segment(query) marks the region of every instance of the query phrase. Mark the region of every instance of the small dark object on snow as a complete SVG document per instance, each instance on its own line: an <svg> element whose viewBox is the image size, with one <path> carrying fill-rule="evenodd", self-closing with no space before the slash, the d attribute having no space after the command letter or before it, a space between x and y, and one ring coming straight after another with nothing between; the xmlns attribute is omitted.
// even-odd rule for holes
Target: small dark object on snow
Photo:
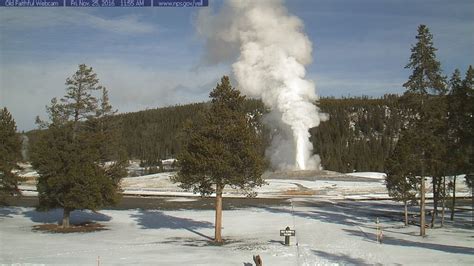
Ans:
<svg viewBox="0 0 474 266"><path fill-rule="evenodd" d="M261 255L254 255L253 257L254 263L255 261L256 266L262 266L263 264L262 260L260 256Z"/></svg>

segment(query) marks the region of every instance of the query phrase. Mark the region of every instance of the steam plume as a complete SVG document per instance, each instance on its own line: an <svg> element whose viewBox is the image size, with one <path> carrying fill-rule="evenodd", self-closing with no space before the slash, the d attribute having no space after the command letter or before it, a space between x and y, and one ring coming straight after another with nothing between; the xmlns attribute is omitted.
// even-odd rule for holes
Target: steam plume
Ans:
<svg viewBox="0 0 474 266"><path fill-rule="evenodd" d="M312 61L312 44L303 31L303 24L300 19L289 14L281 1L271 0L236 0L227 2L217 14L211 14L209 10L200 13L197 20L197 28L200 34L207 38L207 62L212 64L231 60L237 58L236 62L232 65L235 77L242 92L250 97L261 98L265 105L271 108L271 112L266 119L267 124L273 127L277 133L272 140L272 144L267 152L274 167L281 169L320 169L320 163L319 156L312 154L312 144L309 139L309 128L318 126L320 122L326 118L314 104L318 97L315 92L315 86L313 82L305 78L306 73L305 66Z"/></svg>

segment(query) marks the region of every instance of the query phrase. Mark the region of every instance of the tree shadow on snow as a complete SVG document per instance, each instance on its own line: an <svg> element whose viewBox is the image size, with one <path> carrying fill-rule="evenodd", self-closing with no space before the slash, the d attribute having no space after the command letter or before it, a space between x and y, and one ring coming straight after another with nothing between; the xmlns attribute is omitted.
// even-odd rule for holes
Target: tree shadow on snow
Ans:
<svg viewBox="0 0 474 266"><path fill-rule="evenodd" d="M383 245L391 245L411 247L416 247L435 250L450 253L461 254L474 255L474 248L458 246L444 245L442 244L428 243L399 239L385 235L384 236L383 241ZM343 230L354 236L364 237L372 240L376 239L376 235L374 233L366 232L362 232L358 230L344 229Z"/></svg>
<svg viewBox="0 0 474 266"><path fill-rule="evenodd" d="M20 214L21 212L22 211L18 208L14 207L1 207L0 210L0 218L13 218L12 214Z"/></svg>
<svg viewBox="0 0 474 266"><path fill-rule="evenodd" d="M34 222L39 223L57 223L62 221L63 215L63 209L55 209L43 212L33 210L24 212L23 215L29 218ZM70 224L78 224L95 221L99 222L110 221L111 217L101 213L95 212L88 210L80 211L82 210L76 210L70 213Z"/></svg>
<svg viewBox="0 0 474 266"><path fill-rule="evenodd" d="M323 203L319 202L294 202L295 209L293 210L287 208L269 207L261 207L269 212L278 213L286 213L304 218L312 219L324 222L352 226L370 223L374 223L378 217L381 222L385 220L390 221L395 221L403 219L403 212L400 212L397 205L385 203L351 202L327 202ZM313 207L317 208L316 210L298 211L298 207Z"/></svg>
<svg viewBox="0 0 474 266"><path fill-rule="evenodd" d="M374 264L370 264L365 261L365 260L358 258L354 258L344 254L334 254L328 253L323 251L311 250L313 253L319 257L321 257L339 265L341 264L344 265L374 265Z"/></svg>
<svg viewBox="0 0 474 266"><path fill-rule="evenodd" d="M214 228L214 225L212 223L205 221L196 221L191 219L178 217L167 215L160 211L150 210L140 210L138 214L132 214L131 217L135 219L140 226L144 229L184 229L209 240L213 240L214 239L195 230L197 229L206 228Z"/></svg>

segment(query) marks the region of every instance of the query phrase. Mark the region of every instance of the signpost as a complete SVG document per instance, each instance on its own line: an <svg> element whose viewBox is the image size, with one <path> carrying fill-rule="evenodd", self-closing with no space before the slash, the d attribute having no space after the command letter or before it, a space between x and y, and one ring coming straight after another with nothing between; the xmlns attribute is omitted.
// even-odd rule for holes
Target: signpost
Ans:
<svg viewBox="0 0 474 266"><path fill-rule="evenodd" d="M290 244L290 236L295 236L295 230L290 230L290 227L286 227L284 230L280 230L280 236L284 236L285 238L285 245L289 246Z"/></svg>

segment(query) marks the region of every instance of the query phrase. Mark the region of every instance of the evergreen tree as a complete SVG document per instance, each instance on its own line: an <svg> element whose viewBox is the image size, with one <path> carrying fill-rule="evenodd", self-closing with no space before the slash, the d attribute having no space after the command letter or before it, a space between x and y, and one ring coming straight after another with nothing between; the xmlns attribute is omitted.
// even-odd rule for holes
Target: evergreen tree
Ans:
<svg viewBox="0 0 474 266"><path fill-rule="evenodd" d="M448 124L449 128L448 135L450 153L448 158L450 163L451 169L450 174L455 175L464 174L466 170L466 165L468 160L467 155L467 148L464 143L467 126L467 122L469 121L469 111L468 92L462 83L460 71L456 68L449 82L450 90L448 97Z"/></svg>
<svg viewBox="0 0 474 266"><path fill-rule="evenodd" d="M463 101L466 106L465 109L464 120L463 124L465 125L461 139L461 141L465 146L467 151L466 174L466 182L472 191L472 187L474 180L474 68L470 65L466 73L465 78L462 83L462 89L466 91L466 96Z"/></svg>
<svg viewBox="0 0 474 266"><path fill-rule="evenodd" d="M421 166L416 163L412 155L417 152L412 150L417 146L411 142L415 139L411 137L417 132L405 132L403 138L398 142L396 147L386 164L386 186L390 196L397 201L400 201L404 203L404 218L405 226L408 226L408 203L411 202L416 201L416 185L417 183L415 173L419 171L415 170Z"/></svg>
<svg viewBox="0 0 474 266"><path fill-rule="evenodd" d="M107 88L102 87L101 95L96 113L96 119L91 119L87 121L88 127L92 130L91 135L94 135L93 139L95 143L96 148L99 152L99 164L105 169L108 176L114 180L117 186L121 178L122 177L127 175L126 168L128 161L125 148L121 144L122 142L120 132L120 121L112 119L118 110L114 110L110 103Z"/></svg>
<svg viewBox="0 0 474 266"><path fill-rule="evenodd" d="M37 186L39 197L39 210L62 207L64 211L62 223L63 227L68 228L70 212L77 209L89 209L94 210L117 202L119 198L119 181L124 173L122 163L118 168L106 166L104 161L106 157L103 145L110 145L101 136L106 133L104 122L112 109L108 102L106 90L98 84L98 80L93 70L85 65L79 65L79 70L70 78L66 80L66 95L58 101L55 97L47 109L49 115L50 123L38 121L42 126L48 129L41 132L32 152L32 163L40 175ZM102 103L99 107L99 101L92 93L102 89Z"/></svg>
<svg viewBox="0 0 474 266"><path fill-rule="evenodd" d="M208 195L216 192L216 208L215 241L219 243L222 242L221 230L222 224L222 194L225 186L237 187L252 195L251 189L264 183L261 176L265 166L263 154L259 148L261 140L247 115L243 110L244 96L241 96L239 91L232 88L228 77L224 76L216 87L210 94L212 100L210 108L202 114L200 119L194 121L185 129L183 149L177 158L181 168L174 178L174 182L180 182L181 188L190 189L203 195Z"/></svg>
<svg viewBox="0 0 474 266"><path fill-rule="evenodd" d="M440 94L445 93L445 81L441 71L440 63L436 58L435 52L438 50L433 45L433 36L426 25L419 25L416 45L411 48L412 55L410 56L409 63L404 67L408 69L412 69L412 73L410 76L408 81L403 85L407 90L407 92L423 95L433 92L435 94Z"/></svg>
<svg viewBox="0 0 474 266"><path fill-rule="evenodd" d="M412 73L409 77L408 81L402 85L407 89L402 100L407 106L411 114L408 120L408 129L401 133L409 133L416 132L409 137L401 135L400 141L404 141L410 140L412 153L413 163L420 166L412 174L421 177L422 181L427 174L433 177L434 188L436 189L445 167L444 162L446 149L444 140L446 128L446 102L443 96L446 92L445 78L441 73L440 63L436 58L435 53L437 49L433 45L433 37L427 26L421 24L418 28L417 43L412 47L409 62L405 68L411 69ZM422 219L420 233L424 236L424 203L422 199L421 205ZM435 215L436 215L439 190L433 190ZM405 145L405 143L401 143L398 145ZM422 187L422 194L425 194ZM431 221L433 226L434 220Z"/></svg>
<svg viewBox="0 0 474 266"><path fill-rule="evenodd" d="M9 111L5 107L0 110L0 204L5 203L6 197L15 194L19 194L18 185L19 177L11 171L18 168L17 163L20 159L21 145L20 137L16 133L16 124Z"/></svg>
<svg viewBox="0 0 474 266"><path fill-rule="evenodd" d="M472 188L472 176L474 171L473 166L474 162L473 157L473 140L474 136L472 132L473 127L474 113L473 81L474 71L471 65L466 72L465 80L461 80L461 72L456 68L449 82L450 88L448 96L448 124L447 143L449 152L447 157L448 165L448 173L454 176L454 180L452 181L450 186L453 192L451 208L451 220L454 220L454 210L456 202L456 183L457 175L466 174L466 183Z"/></svg>

